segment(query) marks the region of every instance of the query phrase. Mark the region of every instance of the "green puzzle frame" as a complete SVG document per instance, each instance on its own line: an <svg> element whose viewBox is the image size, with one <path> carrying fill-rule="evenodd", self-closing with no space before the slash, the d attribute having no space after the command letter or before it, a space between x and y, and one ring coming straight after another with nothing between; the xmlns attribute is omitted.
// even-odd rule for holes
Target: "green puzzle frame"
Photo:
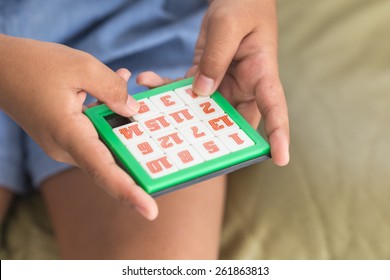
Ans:
<svg viewBox="0 0 390 280"><path fill-rule="evenodd" d="M116 158L119 163L141 187L148 193L155 196L183 187L211 178L215 176L230 172L245 166L270 158L270 146L245 120L228 102L217 90L211 97L253 141L254 145L238 151L196 165L155 179L151 178L148 174L115 134L112 129L111 125L107 122L106 117L115 114L105 104L86 109L85 113L94 125L100 137ZM192 84L193 78L186 79L133 95L136 100L138 100L188 85Z"/></svg>

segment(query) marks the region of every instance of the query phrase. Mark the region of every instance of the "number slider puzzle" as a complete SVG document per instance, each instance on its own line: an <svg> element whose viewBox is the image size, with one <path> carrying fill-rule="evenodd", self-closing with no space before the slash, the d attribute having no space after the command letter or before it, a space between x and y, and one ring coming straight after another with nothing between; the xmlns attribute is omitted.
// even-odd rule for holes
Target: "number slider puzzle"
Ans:
<svg viewBox="0 0 390 280"><path fill-rule="evenodd" d="M111 151L120 166L149 194L156 196L218 176L270 158L270 146L225 99L220 93L216 92L209 97L198 96L192 92L192 78L190 78L140 93L133 96L140 104L140 109L137 115L130 118L125 118L114 113L104 104L87 109L85 113L93 123L101 139Z"/></svg>

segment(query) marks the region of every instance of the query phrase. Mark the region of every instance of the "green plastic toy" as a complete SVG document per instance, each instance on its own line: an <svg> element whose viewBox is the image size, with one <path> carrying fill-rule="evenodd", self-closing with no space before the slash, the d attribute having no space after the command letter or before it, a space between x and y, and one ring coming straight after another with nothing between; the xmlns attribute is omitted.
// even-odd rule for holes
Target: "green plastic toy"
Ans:
<svg viewBox="0 0 390 280"><path fill-rule="evenodd" d="M93 123L101 139L111 151L120 166L149 194L156 196L209 179L270 158L270 146L245 120L226 100L220 93L216 92L209 97L202 97L195 95L192 91L192 77L134 95L134 97L141 105L138 114L130 118L125 118L114 113L104 104L87 109L85 113Z"/></svg>

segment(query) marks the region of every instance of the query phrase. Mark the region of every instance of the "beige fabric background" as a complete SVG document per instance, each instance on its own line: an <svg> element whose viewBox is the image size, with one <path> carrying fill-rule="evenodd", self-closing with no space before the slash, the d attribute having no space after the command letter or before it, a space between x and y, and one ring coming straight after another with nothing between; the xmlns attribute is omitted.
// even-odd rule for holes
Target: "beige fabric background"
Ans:
<svg viewBox="0 0 390 280"><path fill-rule="evenodd" d="M291 161L288 167L278 169L269 161L238 172L230 176L226 215L222 241L221 259L390 259L390 253L390 32L390 1L372 0L279 0L280 44L280 70L288 101L291 126ZM57 252L53 240L52 232L39 196L18 201L12 211L10 219L3 231L3 247L0 254L2 258L33 259L57 258Z"/></svg>
<svg viewBox="0 0 390 280"><path fill-rule="evenodd" d="M222 258L263 259L390 259L390 35L390 1L344 0L319 1L307 0L279 0L280 39L280 70L288 101L291 130L291 161L288 167L280 169L268 162L233 175L229 189L227 213L223 241Z"/></svg>

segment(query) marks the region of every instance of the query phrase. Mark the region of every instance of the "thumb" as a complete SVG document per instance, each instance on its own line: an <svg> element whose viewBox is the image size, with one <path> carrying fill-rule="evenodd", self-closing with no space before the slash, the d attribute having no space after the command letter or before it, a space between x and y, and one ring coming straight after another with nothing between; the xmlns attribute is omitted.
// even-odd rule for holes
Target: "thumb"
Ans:
<svg viewBox="0 0 390 280"><path fill-rule="evenodd" d="M242 31L234 27L235 23L232 24L228 21L210 17L207 21L203 23L203 29L198 40L196 53L199 53L199 49L202 49L197 70L195 74L193 85L194 91L199 95L210 95L217 89L223 78L236 53L243 36Z"/></svg>
<svg viewBox="0 0 390 280"><path fill-rule="evenodd" d="M128 69L124 68L121 68L117 70L116 73L127 83L131 75L131 73Z"/></svg>
<svg viewBox="0 0 390 280"><path fill-rule="evenodd" d="M88 77L94 77L89 80L83 81L86 85L84 89L88 93L107 105L111 110L118 114L126 117L131 116L137 113L139 109L139 104L132 96L128 95L127 88L127 82L131 75L131 74L127 69L123 68L119 69L116 73L102 63L98 63L93 69Z"/></svg>

